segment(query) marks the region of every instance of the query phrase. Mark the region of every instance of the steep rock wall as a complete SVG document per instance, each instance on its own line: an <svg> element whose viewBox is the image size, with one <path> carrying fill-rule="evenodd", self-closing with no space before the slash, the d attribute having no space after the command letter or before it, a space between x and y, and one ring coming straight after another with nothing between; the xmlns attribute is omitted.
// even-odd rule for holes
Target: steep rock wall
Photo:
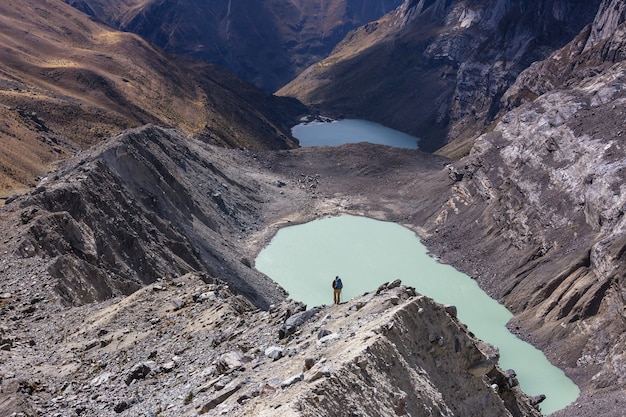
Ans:
<svg viewBox="0 0 626 417"><path fill-rule="evenodd" d="M483 135L476 141L469 156L449 166L452 195L435 218L434 233L426 238L443 258L475 277L487 291L504 303L517 316L510 325L513 330L542 348L549 358L564 367L583 388L583 399L598 398L598 404L623 402L624 336L626 332L624 266L625 151L623 142L626 98L624 91L626 68L623 61L624 23L622 2L603 1L595 21L582 30L574 40L545 60L531 65L503 95L502 111L491 132ZM594 415L593 410L576 410L572 407L558 415ZM614 410L607 413L619 416L620 411Z"/></svg>
<svg viewBox="0 0 626 417"><path fill-rule="evenodd" d="M622 62L626 57L626 41L624 7L623 3L608 0L603 2L594 21L583 30L565 47L556 51L546 59L532 64L528 69L521 73L516 81L503 96L502 109L511 109L525 102L531 101L543 94L558 88L568 88L580 86L598 79L607 84L607 79L620 70L611 67ZM606 77L598 76L604 71L608 72Z"/></svg>
<svg viewBox="0 0 626 417"><path fill-rule="evenodd" d="M623 386L626 381L614 371L624 367L624 333L626 329L624 311L624 216L626 169L626 155L623 144L623 123L625 119L624 66L619 63L602 72L587 76L566 89L560 88L542 95L505 114L491 133L480 136L468 157L450 167L451 178L456 181L449 207L438 217L442 226L460 216L466 230L467 245L481 245L482 263L495 262L502 268L500 273L480 273L489 267L472 265L478 280L517 315L516 322L533 331L536 342L554 352L554 359L570 367L573 372L590 372L596 389ZM475 225L466 224L467 219L475 219Z"/></svg>

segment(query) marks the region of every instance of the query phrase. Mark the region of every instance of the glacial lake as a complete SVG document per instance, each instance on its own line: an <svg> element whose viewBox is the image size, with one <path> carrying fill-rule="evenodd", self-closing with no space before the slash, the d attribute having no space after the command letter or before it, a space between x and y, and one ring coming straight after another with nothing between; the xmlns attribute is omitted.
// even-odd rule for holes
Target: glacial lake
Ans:
<svg viewBox="0 0 626 417"><path fill-rule="evenodd" d="M414 232L398 224L349 215L319 219L305 224L280 229L269 245L260 252L256 260L256 268L270 277L288 291L291 298L305 303L309 307L333 304L331 281L338 274L344 283L342 302L366 292L374 291L383 283L401 279L402 283L414 287L418 292L444 304L451 304L457 307L459 319L479 338L499 348L501 369L514 369L522 388L527 395L545 394L547 398L540 405L544 415L561 409L576 400L580 390L561 370L550 363L542 352L510 333L505 325L513 316L508 310L481 290L473 279L429 256L426 249Z"/></svg>
<svg viewBox="0 0 626 417"><path fill-rule="evenodd" d="M312 146L336 146L347 143L367 142L377 144L381 144L400 148L417 149L419 139L404 133L367 120L351 119L345 119L341 120L316 121L298 124L292 128L292 135L299 140L301 146L307 147Z"/></svg>

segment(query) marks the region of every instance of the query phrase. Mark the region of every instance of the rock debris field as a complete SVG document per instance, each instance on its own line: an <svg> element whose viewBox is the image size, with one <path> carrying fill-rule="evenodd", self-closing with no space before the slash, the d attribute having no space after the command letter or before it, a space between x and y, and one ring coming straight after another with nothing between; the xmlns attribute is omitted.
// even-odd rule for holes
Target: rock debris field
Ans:
<svg viewBox="0 0 626 417"><path fill-rule="evenodd" d="M13 415L80 416L125 415L129 416L240 415L258 416L477 415L535 415L540 415L516 386L515 380L497 367L497 352L475 339L455 317L455 308L440 305L396 281L341 305L321 306L306 310L306 306L287 300L263 312L232 292L226 284L202 274L190 274L174 279L160 280L128 296L65 310L59 323L44 318L49 300L40 297L22 301L3 294L2 314L22 324L14 329L2 328L2 408L20 402L25 411ZM27 306L37 306L37 314L29 314Z"/></svg>

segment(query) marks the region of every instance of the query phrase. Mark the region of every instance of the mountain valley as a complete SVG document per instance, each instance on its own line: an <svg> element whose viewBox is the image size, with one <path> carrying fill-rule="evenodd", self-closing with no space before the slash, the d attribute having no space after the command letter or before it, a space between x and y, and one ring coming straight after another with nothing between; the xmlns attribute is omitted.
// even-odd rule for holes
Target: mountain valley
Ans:
<svg viewBox="0 0 626 417"><path fill-rule="evenodd" d="M530 1L488 0L475 2L432 0L428 1L405 1L403 5L376 22L363 26L347 36L328 57L306 69L295 79L279 90L277 94L296 97L304 103L318 107L329 113L372 120L421 138L422 149L433 152L449 142L455 142L454 150L446 154L456 158L464 156L470 148L462 139L471 139L488 129L500 109L500 99L522 70L532 63L545 58L551 52L565 45L593 20L600 1Z"/></svg>
<svg viewBox="0 0 626 417"><path fill-rule="evenodd" d="M222 66L266 91L272 92L291 80L306 67L324 58L349 31L378 18L391 11L401 4L402 0L317 0L297 1L269 0L246 2L223 0L207 2L200 0L158 0L142 1L64 0L69 4L118 29L135 33L169 52L191 56Z"/></svg>
<svg viewBox="0 0 626 417"><path fill-rule="evenodd" d="M540 416L541 400L522 393L511 371L499 368L497 349L478 340L456 317L454 306L441 306L389 277L389 283L338 306L305 306L288 298L284 290L254 268L254 258L280 227L345 213L396 222L414 231L434 256L468 275L513 313L510 330L539 348L582 389L579 399L551 416L621 416L626 405L625 219L626 150L623 140L626 117L626 7L619 0L560 2L407 0L383 17L391 3L379 2L382 17L351 32L326 56L272 96L214 65L168 54L136 35L111 29L94 20L138 13L115 27L150 17L138 2L74 2L25 0L0 6L3 25L0 122L3 207L0 212L0 415L51 416L145 415L354 416ZM288 131L305 114L318 111L334 117L364 117L421 136L422 150L399 149L365 143L302 149ZM370 2L356 2L365 10L374 10ZM140 2L153 8L168 2Z"/></svg>

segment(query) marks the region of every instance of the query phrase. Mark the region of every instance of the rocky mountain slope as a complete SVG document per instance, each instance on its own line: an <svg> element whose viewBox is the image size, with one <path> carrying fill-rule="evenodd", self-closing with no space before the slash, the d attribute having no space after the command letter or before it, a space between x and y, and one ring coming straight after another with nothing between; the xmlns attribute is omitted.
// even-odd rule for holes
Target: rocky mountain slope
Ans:
<svg viewBox="0 0 626 417"><path fill-rule="evenodd" d="M34 192L8 205L8 216L2 220L7 224L18 222L23 233L13 252L25 258L43 259L40 266L56 281L54 287L67 304L80 304L104 300L116 294L128 294L157 279L202 270L229 283L237 291L264 308L284 296L274 284L261 274L250 268L250 262L236 245L236 236L253 228L263 208L265 189L273 185L255 179L255 170L246 168L239 159L230 158L227 150L214 158L212 149L183 135L148 126L107 141L67 161L68 168L61 168L51 177L44 178ZM21 208L16 212L10 209L16 205Z"/></svg>
<svg viewBox="0 0 626 417"><path fill-rule="evenodd" d="M270 0L247 2L187 0L105 0L64 0L69 4L118 29L135 33L170 52L192 56L220 65L269 92L273 92L291 80L306 67L326 57L332 49L350 30L374 20L391 11L401 4L402 0L360 0L356 1L338 0L323 1L319 0L296 1Z"/></svg>
<svg viewBox="0 0 626 417"><path fill-rule="evenodd" d="M358 117L376 121L422 138L422 149L434 151L449 141L477 136L500 110L500 98L521 72L533 62L545 58L551 52L569 42L584 26L592 21L601 1L514 1L510 0L458 1L414 1L406 0L401 7L377 21L362 27L349 34L337 47L329 57L311 66L296 79L280 90L278 94L296 97L306 104L314 105L334 116ZM463 146L452 154L457 157L466 153L469 146Z"/></svg>
<svg viewBox="0 0 626 417"><path fill-rule="evenodd" d="M10 195L14 189L21 189L37 182L34 178L43 176L53 162L123 130L149 123L175 127L188 134L203 137L208 141L236 147L265 148L282 148L294 146L289 127L302 108L266 95L218 67L179 58L173 59L135 35L118 32L95 22L82 13L58 0L28 1L0 3L0 26L4 35L0 40L0 148L0 197Z"/></svg>
<svg viewBox="0 0 626 417"><path fill-rule="evenodd" d="M35 410L48 398L54 399L52 407L115 413L115 409L131 414L146 407L156 413L238 410L252 397L270 395L252 414L274 413L276 395L298 415L336 415L339 406L321 392L304 383L302 396L276 388L312 377L300 369L302 361L269 371L273 380L265 388L266 377L245 374L242 379L217 379L224 371L181 370L176 379L169 375L187 349L208 367L220 354L258 370L255 360L266 364L266 347L283 345L277 333L287 317L273 321L269 336L244 360L248 347L226 344L218 349L207 348L203 336L185 336L182 343L179 328L199 325L194 306L219 289L177 278L185 273L200 271L208 284L225 285L247 299L229 297L228 307L251 312L217 321L218 312L207 312L206 319L233 333L241 329L247 340L256 340L245 329L263 321L248 300L273 312L285 293L252 268L252 259L278 227L344 211L398 222L416 230L433 253L471 275L516 314L513 325L520 336L536 344L581 386L582 397L562 413L569 416L620 415L624 403L621 364L623 360L623 299L621 295L619 228L611 241L598 241L599 233L582 213L609 203L600 181L589 187L579 214L563 225L552 206L555 193L567 207L568 192L538 178L530 202L522 196L530 194L515 174L505 181L498 177L510 165L487 171L492 153L478 154L479 149L514 149L500 139L488 147L498 131L479 139L474 157L452 165L447 159L410 150L363 144L329 148L256 152L218 148L171 131L148 126L113 139L68 162L58 174L45 180L35 192L9 202L1 211L2 243L2 349L4 395L0 403L12 412ZM384 373L363 381L393 396L393 401L336 381L330 384L368 414L376 406L388 413L402 403L403 395ZM439 407L461 407L452 391L474 399L473 384L447 385L452 367L442 376L428 367L434 397L426 396ZM117 311L112 302L129 309L117 331L78 324ZM31 353L65 364L59 377L46 369L49 360L32 362ZM144 302L142 298L171 288L179 294L164 301ZM311 330L300 333L304 352L317 343ZM42 334L68 334L67 338L45 344ZM372 362L388 357L389 351L371 348ZM129 330L130 323L149 323L158 330ZM109 353L108 331L121 343L114 353ZM233 338L217 332L218 346ZM514 164L521 177L530 174L520 164ZM409 343L407 330L394 344ZM338 370L341 382L356 377ZM151 332L164 339L155 349ZM360 308L357 300L344 308L349 312ZM457 373L469 366L450 362ZM337 366L351 368L349 355ZM352 338L367 334L354 326ZM410 368L426 366L419 357ZM377 308L391 305L373 300ZM553 245L542 253L544 241ZM184 385L179 375L189 375ZM54 322L58 330L46 328ZM356 349L352 343L340 345Z"/></svg>
<svg viewBox="0 0 626 417"><path fill-rule="evenodd" d="M5 416L18 410L25 415L137 416L141 415L182 416L202 415L281 416L345 415L346 408L353 414L383 416L440 414L455 415L539 416L512 377L497 367L497 353L476 339L454 317L453 312L395 282L343 305L306 310L296 303L280 303L268 311L257 310L244 298L233 293L228 286L205 275L193 274L161 281L135 292L132 296L68 310L63 324L36 318L55 314L53 297L46 295L36 303L37 313L18 320L30 328L30 333L20 329L5 336L17 337L4 352L1 410Z"/></svg>
<svg viewBox="0 0 626 417"><path fill-rule="evenodd" d="M622 1L603 1L594 22L568 45L545 60L532 65L504 95L503 103L512 108L502 116L491 132L480 137L468 157L450 167L450 175L456 182L450 204L456 211L448 210L442 218L451 226L462 227L463 233L449 241L453 233L432 238L448 246L454 241L472 248L476 258L488 263L493 250L505 259L498 274L486 273L483 265L466 263L468 269L516 314L515 324L529 330L535 343L572 364L574 374L585 367L594 374L591 383L593 390L613 392L614 387L623 385L625 320L624 309L624 173L626 157L623 140L623 126L626 119L623 83L626 72L623 53L625 16ZM458 256L449 251L444 257L450 260ZM624 401L622 392L615 401ZM501 237L509 242L502 245Z"/></svg>

